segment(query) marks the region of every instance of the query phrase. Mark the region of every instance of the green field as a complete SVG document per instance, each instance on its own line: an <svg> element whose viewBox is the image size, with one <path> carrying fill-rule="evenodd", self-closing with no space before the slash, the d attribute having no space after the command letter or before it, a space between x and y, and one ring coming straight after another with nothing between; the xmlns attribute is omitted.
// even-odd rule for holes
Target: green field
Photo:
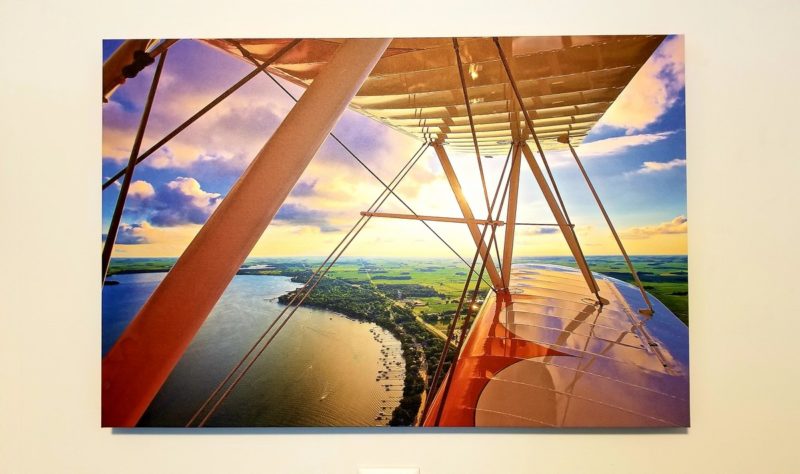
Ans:
<svg viewBox="0 0 800 474"><path fill-rule="evenodd" d="M116 274L140 273L161 272L167 272L172 266L176 260L175 258L114 258L110 263L107 275L112 276Z"/></svg>
<svg viewBox="0 0 800 474"><path fill-rule="evenodd" d="M445 259L345 258L337 262L326 276L356 285L368 285L388 297L413 309L413 313L441 330L445 330L450 317L454 313L466 279L467 269L463 263L455 260ZM657 298L684 322L688 324L688 262L686 256L632 256L632 260L647 291ZM297 276L313 270L322 260L318 258L249 258L238 273L249 274ZM108 274L167 271L176 259L160 258L146 259L113 259ZM613 256L594 256L586 258L592 270L631 283L633 280L622 257ZM542 263L576 267L571 257L519 257L514 263ZM481 295L489 287L482 282Z"/></svg>
<svg viewBox="0 0 800 474"><path fill-rule="evenodd" d="M689 320L688 301L688 256L632 256L631 260L646 290L659 300L687 325ZM634 281L622 257L612 256L589 256L587 262L592 270L633 284ZM528 258L524 257L514 261L517 263L546 263L573 267L577 267L571 257L544 257Z"/></svg>
<svg viewBox="0 0 800 474"><path fill-rule="evenodd" d="M439 329L444 330L456 309L458 301L462 292L467 270L462 262L443 259L422 259L408 260L371 258L367 259L349 259L339 262L328 272L328 277L341 279L351 283L361 283L368 282L388 297L413 306L414 313ZM657 298L685 323L688 324L688 262L686 256L632 256L632 261L647 291ZM633 284L633 279L623 259L615 256L594 256L586 258L592 270ZM514 263L543 263L577 267L571 257L520 257ZM421 286L429 288L435 295L426 296L417 290ZM482 282L481 295L489 287ZM312 264L314 260L306 260L305 264Z"/></svg>
<svg viewBox="0 0 800 474"><path fill-rule="evenodd" d="M444 347L443 338L462 293L467 273L463 262L443 259L382 259L347 258L338 261L305 302L307 306L323 307L358 319L372 322L390 331L401 343L407 368L401 405L392 412L391 425L411 425L419 410L422 394L430 380ZM688 266L686 256L642 256L632 258L646 289L659 299L688 325ZM249 258L237 273L251 275L282 275L300 283L305 282L321 262L319 258ZM176 259L152 258L148 259L114 259L110 266L109 275L129 273L167 272ZM592 270L629 282L633 281L621 257L588 257L587 260ZM568 257L524 258L515 259L515 263L541 263L575 267L574 262ZM293 292L280 296L279 301L285 304L289 302ZM489 285L482 283L479 295L486 294ZM444 368L449 367L451 352ZM475 278L469 288L474 288Z"/></svg>

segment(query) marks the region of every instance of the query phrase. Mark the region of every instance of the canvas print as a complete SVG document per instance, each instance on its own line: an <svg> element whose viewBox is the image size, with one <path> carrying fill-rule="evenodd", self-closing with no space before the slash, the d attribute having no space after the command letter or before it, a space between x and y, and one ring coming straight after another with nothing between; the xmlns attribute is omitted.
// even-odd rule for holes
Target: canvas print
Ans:
<svg viewBox="0 0 800 474"><path fill-rule="evenodd" d="M469 427L534 428L689 427L688 274L686 188L686 146L683 37L676 35L429 38L127 39L103 41L102 96L102 427Z"/></svg>

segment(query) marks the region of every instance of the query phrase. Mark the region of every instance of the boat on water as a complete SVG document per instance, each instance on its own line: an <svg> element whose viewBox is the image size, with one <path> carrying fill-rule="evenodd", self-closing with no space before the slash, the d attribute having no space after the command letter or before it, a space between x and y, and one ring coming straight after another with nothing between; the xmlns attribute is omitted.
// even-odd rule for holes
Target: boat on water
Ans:
<svg viewBox="0 0 800 474"><path fill-rule="evenodd" d="M472 261L460 257L468 271L459 309L450 321L441 359L427 362L436 366L418 422L421 426L538 427L680 427L689 425L688 328L663 304L646 291L577 153L583 140L663 40L662 35L477 38L323 39L217 39L199 40L253 66L253 71L199 112L198 118L256 75L269 75L307 89L103 360L102 426L134 427L211 310L347 106L419 141L420 147L382 192L328 259L333 264L371 218L422 222L446 244L427 222L462 225L475 245ZM546 158L551 150L569 151L608 226L633 277L635 286L592 271ZM409 213L380 212L380 207L429 148L434 150L462 217L420 215L402 201ZM174 39L125 41L103 66L103 96L106 100L127 78L150 66L156 68L142 123L146 124L163 65ZM292 299L277 325L271 326L198 410L186 426L201 426L226 397L260 354L325 275L322 265ZM513 265L515 233L520 226L545 227L561 234L578 268L539 264ZM129 165L104 184L104 189L121 179L121 192L103 253L104 279L135 165L168 142L171 135L140 155L141 136L137 137ZM450 160L451 152L474 152L488 214L472 209ZM530 171L554 222L540 223L517 222L522 168ZM487 156L506 156L499 182L487 186L482 165ZM384 332L370 329L375 341L383 342ZM195 116L177 128L172 137L196 120ZM454 355L448 369L445 360L448 352Z"/></svg>

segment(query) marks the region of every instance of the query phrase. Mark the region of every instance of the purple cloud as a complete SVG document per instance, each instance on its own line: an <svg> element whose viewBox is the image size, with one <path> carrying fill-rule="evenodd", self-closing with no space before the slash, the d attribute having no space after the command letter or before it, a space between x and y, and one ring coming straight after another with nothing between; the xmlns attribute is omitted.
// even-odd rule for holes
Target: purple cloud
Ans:
<svg viewBox="0 0 800 474"><path fill-rule="evenodd" d="M308 208L299 204L289 203L285 203L279 210L275 217L275 221L296 225L314 226L319 228L321 232L334 232L340 230L336 227L329 223L328 216L322 211Z"/></svg>
<svg viewBox="0 0 800 474"><path fill-rule="evenodd" d="M220 194L207 192L201 188L200 183L193 178L179 177L174 180L160 187L155 191L150 184L142 181L140 187L149 191L137 194L132 194L129 199L129 210L146 219L155 226L167 227L185 224L203 224L223 198Z"/></svg>
<svg viewBox="0 0 800 474"><path fill-rule="evenodd" d="M318 181L316 179L312 181L301 181L296 184L291 193L293 196L302 197L312 196L316 194L315 187Z"/></svg>
<svg viewBox="0 0 800 474"><path fill-rule="evenodd" d="M555 234L560 231L558 227L550 226L535 226L530 230L530 234L539 235L546 235Z"/></svg>
<svg viewBox="0 0 800 474"><path fill-rule="evenodd" d="M146 236L142 232L143 228L143 224L126 224L122 223L119 227L116 240L116 244L129 245L136 245L150 243Z"/></svg>

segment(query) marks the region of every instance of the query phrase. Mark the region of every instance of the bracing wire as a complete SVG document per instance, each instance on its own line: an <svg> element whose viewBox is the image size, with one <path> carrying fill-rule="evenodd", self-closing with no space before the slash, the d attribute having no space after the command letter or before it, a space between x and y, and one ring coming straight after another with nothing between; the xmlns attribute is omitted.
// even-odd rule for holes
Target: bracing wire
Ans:
<svg viewBox="0 0 800 474"><path fill-rule="evenodd" d="M295 293L287 306L262 334L251 348L233 369L228 374L190 419L186 426L191 426L219 393L227 383L231 382L198 424L202 427L236 386L313 290L363 229L372 216L362 216L311 276L304 286ZM384 189L369 208L373 212L377 211L384 202L392 195L396 198L416 217L418 216L403 199L393 191L421 157L429 143L424 143L388 186L348 147L331 132L331 136L338 143L363 167L377 180L383 185ZM263 72L291 98L295 101L298 100L281 84L245 49L235 41L231 41L259 70ZM476 258L471 266L435 231L426 222L420 221L464 263L470 267L470 280L475 269ZM282 317L284 319L259 350L258 347ZM484 264L478 278L475 292L479 289L481 280L491 286L483 277ZM494 240L496 226L492 226L492 235L489 248ZM495 200L489 208L489 220L491 219L492 209L497 197L496 191ZM485 233L490 224L486 222L481 239L485 239ZM239 372L245 361L255 354L247 365ZM461 304L463 305L465 294L463 294ZM495 240L495 250L499 253ZM504 165L503 175L506 169Z"/></svg>
<svg viewBox="0 0 800 474"><path fill-rule="evenodd" d="M542 146L534 129L533 123L523 100L512 73L510 65L501 45L499 38L495 37L492 39L496 46L498 54L524 117L527 128L534 141L542 161L544 165L559 203L560 209L563 213L576 246L578 255L575 255L576 263L580 257L586 269L587 279L590 289L595 295L599 304L602 305L604 300L600 296L599 289L591 272L582 250L573 225L565 206L558 187L549 165Z"/></svg>
<svg viewBox="0 0 800 474"><path fill-rule="evenodd" d="M485 270L486 264L485 259L481 265L479 276L476 282L469 305L462 325L458 343L455 349L455 357L444 379L444 386L438 407L437 414L434 423L434 427L439 425L452 381L452 377L459 361L460 353L466 337L480 288L481 279L480 278ZM509 188L513 172L511 170L506 180L505 187L497 214L497 219L499 219ZM502 175L490 210L489 219L491 219L491 213L497 198L497 191L499 191L502 180ZM464 299L469 282L465 286L465 291L461 294ZM496 235L492 232L489 245L491 245L491 240L495 239ZM454 323L458 318L458 312L454 318ZM462 307L462 302L458 305ZM512 169L514 165L512 162Z"/></svg>
<svg viewBox="0 0 800 474"><path fill-rule="evenodd" d="M478 245L470 267L470 272L468 273L456 311L449 325L445 343L442 350L437 366L436 370L429 386L429 393L434 394L436 389L448 354L455 329L462 310L475 268L478 258L481 253L481 246ZM498 180L497 188L489 210L487 221L491 221L492 211L496 202L511 155L510 151L504 165L502 173ZM422 418L424 420L430 407L432 401L432 397L427 397ZM480 240L483 243L486 231L489 227L488 223L483 229ZM484 257L482 268L485 268L486 260ZM507 181L510 182L511 172ZM492 226L493 231L492 236L496 227ZM491 245L491 241L487 251L488 252ZM508 189L508 183L505 188ZM502 200L500 208L502 209Z"/></svg>
<svg viewBox="0 0 800 474"><path fill-rule="evenodd" d="M140 163L155 152L205 114L241 87L280 57L299 43L302 39L295 39L283 47L257 68L246 75L240 80L222 93L193 115L178 126L143 153L137 157L135 164ZM118 172L103 183L102 190L106 189L126 173L127 167Z"/></svg>
<svg viewBox="0 0 800 474"><path fill-rule="evenodd" d="M496 258L497 258L497 264L502 284L505 289L508 286L505 281L505 278L502 269L502 263L499 251L498 242L499 239L493 239ZM507 155L504 166L499 179L502 181L504 175L511 155L514 149L513 143ZM503 204L504 200L501 200L500 206L497 210L498 219L502 212Z"/></svg>
<svg viewBox="0 0 800 474"><path fill-rule="evenodd" d="M477 163L487 210L487 212L491 213L488 193L484 171L481 160L481 156L474 123L470 100L465 79L458 40L455 36L452 40L457 64L458 71L468 117Z"/></svg>
<svg viewBox="0 0 800 474"><path fill-rule="evenodd" d="M293 297L281 313L273 321L235 366L219 384L194 414L186 425L191 426L212 401L231 380L250 356L254 353L280 319L289 311L288 315L263 346L255 355L250 362L222 394L197 426L203 426L210 417L227 397L258 358L313 290L364 227L371 217L362 216L300 289L296 291ZM408 162L404 165L390 183L391 188L384 189L368 208L376 212L389 197L388 191L397 187L423 155L430 144L424 142ZM295 304L299 297L300 301Z"/></svg>
<svg viewBox="0 0 800 474"><path fill-rule="evenodd" d="M328 134L353 158L371 175L385 188L388 189L387 185L346 145L332 132ZM467 266L470 264L438 233L425 221L419 220L423 225L434 234L435 237L439 240L460 260ZM239 50L242 55L257 67L261 68L259 61L245 48L237 41L232 40L227 40ZM288 90L271 74L266 69L262 69L265 74L286 94L296 103L299 100ZM388 191L413 215L418 218L419 216L403 199L392 190ZM491 288L492 284L484 280Z"/></svg>

